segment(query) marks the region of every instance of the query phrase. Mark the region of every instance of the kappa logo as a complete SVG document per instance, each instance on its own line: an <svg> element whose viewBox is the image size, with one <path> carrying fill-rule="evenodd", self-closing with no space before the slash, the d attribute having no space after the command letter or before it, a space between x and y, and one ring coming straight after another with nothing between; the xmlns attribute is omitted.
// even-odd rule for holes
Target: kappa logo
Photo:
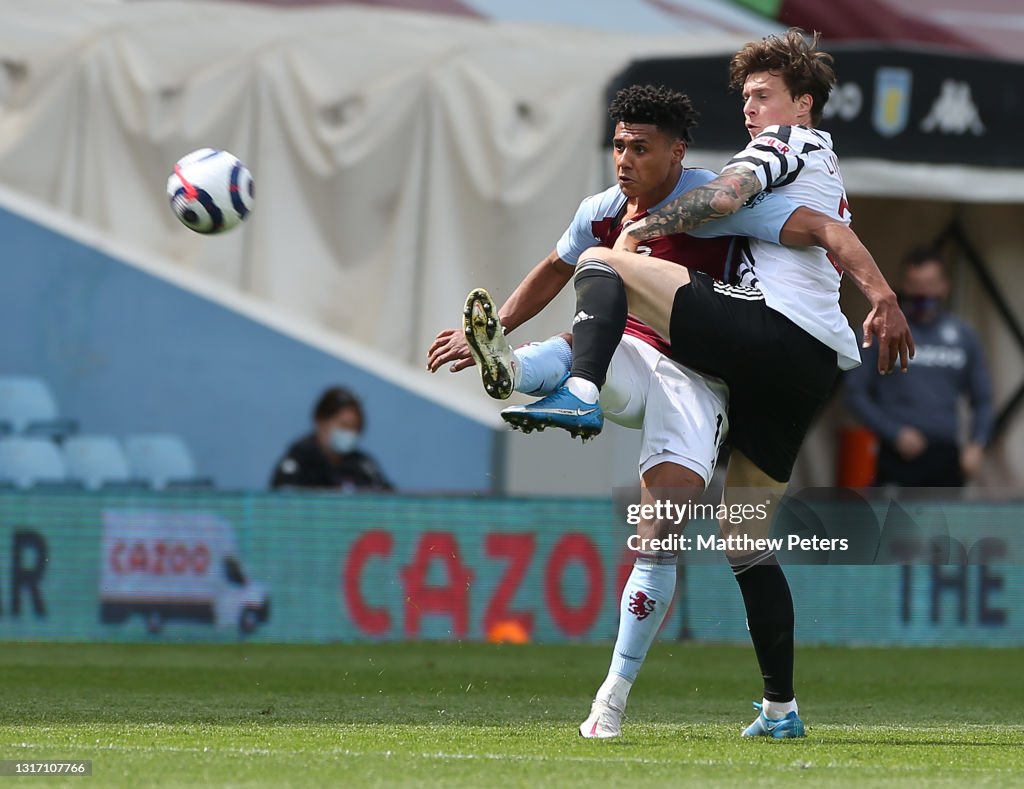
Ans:
<svg viewBox="0 0 1024 789"><path fill-rule="evenodd" d="M827 119L837 118L844 121L850 121L858 116L863 106L863 95L860 85L854 82L836 84L823 109L823 117Z"/></svg>
<svg viewBox="0 0 1024 789"><path fill-rule="evenodd" d="M628 612L636 617L639 622L645 619L653 612L656 605L656 601L650 598L643 591L637 591L630 595L628 605Z"/></svg>
<svg viewBox="0 0 1024 789"><path fill-rule="evenodd" d="M971 88L969 83L949 79L943 81L940 92L931 109L920 125L921 130L927 133L937 131L944 134L962 135L969 131L976 136L983 135L986 130L971 94Z"/></svg>
<svg viewBox="0 0 1024 789"><path fill-rule="evenodd" d="M580 310L574 317L572 323L574 325L587 320L591 320L595 317L591 315L582 310Z"/></svg>
<svg viewBox="0 0 1024 789"><path fill-rule="evenodd" d="M905 68L883 67L876 70L875 85L875 99L872 119L874 128L883 136L892 137L902 133L908 125L913 76L911 71Z"/></svg>

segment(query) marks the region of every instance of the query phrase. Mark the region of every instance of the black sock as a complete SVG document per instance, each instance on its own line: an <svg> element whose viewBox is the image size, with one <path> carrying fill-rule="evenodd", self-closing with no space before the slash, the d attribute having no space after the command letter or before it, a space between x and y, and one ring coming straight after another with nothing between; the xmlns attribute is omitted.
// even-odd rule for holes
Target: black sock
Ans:
<svg viewBox="0 0 1024 789"><path fill-rule="evenodd" d="M602 261L591 259L578 262L574 283L577 297L576 312L573 325L572 362L571 375L590 381L599 387L604 384L608 367L625 328L628 311L625 287L618 273Z"/></svg>
<svg viewBox="0 0 1024 789"><path fill-rule="evenodd" d="M764 681L763 697L770 701L786 702L794 699L793 681L794 659L794 610L789 586L782 569L778 564L773 562L748 565L732 565L744 600L748 627Z"/></svg>

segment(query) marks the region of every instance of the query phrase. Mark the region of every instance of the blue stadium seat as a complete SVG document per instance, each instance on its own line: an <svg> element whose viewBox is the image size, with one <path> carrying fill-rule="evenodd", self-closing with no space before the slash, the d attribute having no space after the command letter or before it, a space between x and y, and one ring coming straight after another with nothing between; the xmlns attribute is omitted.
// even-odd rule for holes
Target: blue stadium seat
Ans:
<svg viewBox="0 0 1024 789"><path fill-rule="evenodd" d="M73 419L60 418L56 401L48 385L41 379L29 376L9 375L1 375L0 381L0 434L9 433L61 438L77 431L77 424Z"/></svg>
<svg viewBox="0 0 1024 789"><path fill-rule="evenodd" d="M180 436L173 434L138 434L125 437L124 445L130 467L134 475L149 482L156 490L168 487L213 487L212 479L199 476L194 459L185 442Z"/></svg>
<svg viewBox="0 0 1024 789"><path fill-rule="evenodd" d="M69 479L80 481L87 489L96 490L105 487L144 485L141 481L137 481L132 478L126 456L119 442L113 436L97 435L70 436L62 443L66 470Z"/></svg>
<svg viewBox="0 0 1024 789"><path fill-rule="evenodd" d="M28 488L39 484L58 483L65 483L67 479L65 464L59 448L50 440L37 437L9 437L0 439L0 479L11 483L21 488Z"/></svg>

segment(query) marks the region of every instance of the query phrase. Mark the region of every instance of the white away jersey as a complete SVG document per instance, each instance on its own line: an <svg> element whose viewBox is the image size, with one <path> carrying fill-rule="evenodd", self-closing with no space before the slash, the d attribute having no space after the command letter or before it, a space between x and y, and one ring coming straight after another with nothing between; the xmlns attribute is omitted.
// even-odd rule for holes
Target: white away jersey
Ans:
<svg viewBox="0 0 1024 789"><path fill-rule="evenodd" d="M839 305L840 272L820 247L786 247L751 237L738 269L740 284L758 288L764 294L766 305L781 313L810 334L837 352L839 368L846 370L860 365L860 354L855 335ZM725 169L739 167L750 169L757 175L763 190L788 197L792 202L818 211L848 224L851 218L843 182L829 133L800 126L772 126L766 128L726 165Z"/></svg>

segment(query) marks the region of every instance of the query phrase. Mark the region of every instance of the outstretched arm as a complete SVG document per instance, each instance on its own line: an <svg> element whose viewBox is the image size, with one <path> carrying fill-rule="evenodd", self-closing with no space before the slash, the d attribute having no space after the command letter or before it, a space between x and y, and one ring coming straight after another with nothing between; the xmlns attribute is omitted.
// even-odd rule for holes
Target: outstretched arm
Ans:
<svg viewBox="0 0 1024 789"><path fill-rule="evenodd" d="M499 310L499 317L507 334L535 316L551 302L561 291L574 274L574 266L562 260L554 250L548 256L534 267L516 288Z"/></svg>
<svg viewBox="0 0 1024 789"><path fill-rule="evenodd" d="M834 265L849 276L869 301L872 308L863 325L864 337L863 346L869 348L874 338L879 340L878 372L884 374L892 371L898 358L903 371L908 370L908 360L914 356L915 349L913 339L905 318L898 305L896 296L880 271L872 256L849 226L829 216L802 206L794 212L783 228L779 241L788 246L819 246L825 249Z"/></svg>

